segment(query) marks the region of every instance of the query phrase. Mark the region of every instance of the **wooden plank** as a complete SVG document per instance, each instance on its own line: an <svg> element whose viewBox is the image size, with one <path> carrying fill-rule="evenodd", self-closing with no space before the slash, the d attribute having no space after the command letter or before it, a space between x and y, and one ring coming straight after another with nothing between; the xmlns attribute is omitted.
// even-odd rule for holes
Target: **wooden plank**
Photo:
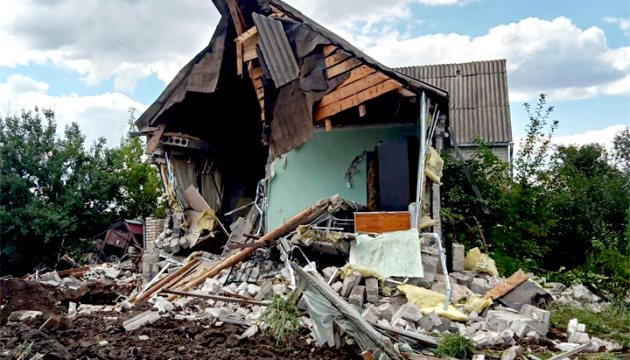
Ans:
<svg viewBox="0 0 630 360"><path fill-rule="evenodd" d="M588 344L584 344L572 350L554 356L548 359L549 360L558 360L566 358L568 358L571 356L579 353L586 350L590 347L591 347L591 342L586 343Z"/></svg>
<svg viewBox="0 0 630 360"><path fill-rule="evenodd" d="M264 97L264 89L262 88L258 89L256 89L257 98L260 100L262 100Z"/></svg>
<svg viewBox="0 0 630 360"><path fill-rule="evenodd" d="M324 119L332 116L340 112L359 105L364 102L382 95L388 92L398 89L401 85L395 81L391 80L386 80L386 81L358 93L352 96L324 107L318 109L314 115L314 121L318 122Z"/></svg>
<svg viewBox="0 0 630 360"><path fill-rule="evenodd" d="M359 232L380 233L392 231L407 230L411 229L410 217L410 213L406 211L401 211L399 212L360 212L354 213L355 227L355 232Z"/></svg>
<svg viewBox="0 0 630 360"><path fill-rule="evenodd" d="M235 39L235 42L239 42L239 43L243 44L252 37L258 33L256 26L254 26L239 36Z"/></svg>
<svg viewBox="0 0 630 360"><path fill-rule="evenodd" d="M331 55L325 58L326 68L330 68L344 61L349 58L350 58L350 54L340 52L336 52Z"/></svg>
<svg viewBox="0 0 630 360"><path fill-rule="evenodd" d="M243 56L243 60L247 62L256 59L258 56L256 49L255 43L245 48L244 49Z"/></svg>
<svg viewBox="0 0 630 360"><path fill-rule="evenodd" d="M402 96L407 97L413 97L417 96L416 94L409 90L403 87L402 87L397 90Z"/></svg>
<svg viewBox="0 0 630 360"><path fill-rule="evenodd" d="M352 57L332 67L327 70L329 79L330 78L332 78L344 73L362 64L358 59Z"/></svg>
<svg viewBox="0 0 630 360"><path fill-rule="evenodd" d="M226 0L231 16L235 26L236 31L238 36L242 35L246 30L245 23L237 3L236 0Z"/></svg>
<svg viewBox="0 0 630 360"><path fill-rule="evenodd" d="M331 131L333 129L332 122L330 118L324 119L325 127L326 132Z"/></svg>
<svg viewBox="0 0 630 360"><path fill-rule="evenodd" d="M523 270L519 269L519 270L502 282L498 284L484 294L484 297L495 300L503 296L525 281L529 278L524 272Z"/></svg>
<svg viewBox="0 0 630 360"><path fill-rule="evenodd" d="M262 301L237 298L233 297L229 297L217 295L192 293L173 290L167 289L162 289L161 292L169 294L194 297L206 299L210 299L218 301L238 303L243 303L247 304L254 305L266 306L272 303L269 301Z"/></svg>
<svg viewBox="0 0 630 360"><path fill-rule="evenodd" d="M260 79L264 75L263 70L262 68L258 67L259 68L255 68L251 71L250 72L250 77L253 79Z"/></svg>
<svg viewBox="0 0 630 360"><path fill-rule="evenodd" d="M348 78L335 89L347 86L369 75L374 73L376 70L366 65L362 65L350 71L350 74Z"/></svg>
<svg viewBox="0 0 630 360"><path fill-rule="evenodd" d="M156 150L157 146L160 142L161 137L164 132L166 125L167 124L163 123L157 125L158 129L152 134L147 143L147 146L145 152L147 154L152 154Z"/></svg>
<svg viewBox="0 0 630 360"><path fill-rule="evenodd" d="M339 48L335 45L331 44L327 45L325 45L323 49L324 56L326 57L328 56L337 50Z"/></svg>
<svg viewBox="0 0 630 360"><path fill-rule="evenodd" d="M237 75L240 76L243 74L243 48L242 44L238 43L236 45L236 53L237 71Z"/></svg>
<svg viewBox="0 0 630 360"><path fill-rule="evenodd" d="M83 273L87 272L92 267L88 266L84 266L82 267L61 271L57 271L57 274L61 277L68 275L69 276L73 276L78 274L83 275Z"/></svg>
<svg viewBox="0 0 630 360"><path fill-rule="evenodd" d="M351 96L359 92L369 88L385 81L389 79L387 76L380 72L376 72L347 86L336 89L332 92L323 97L318 106L320 108L322 108L333 103L338 102Z"/></svg>
<svg viewBox="0 0 630 360"><path fill-rule="evenodd" d="M252 79L254 86L254 87L256 90L261 89L263 88L263 84L261 79L259 78L255 79Z"/></svg>

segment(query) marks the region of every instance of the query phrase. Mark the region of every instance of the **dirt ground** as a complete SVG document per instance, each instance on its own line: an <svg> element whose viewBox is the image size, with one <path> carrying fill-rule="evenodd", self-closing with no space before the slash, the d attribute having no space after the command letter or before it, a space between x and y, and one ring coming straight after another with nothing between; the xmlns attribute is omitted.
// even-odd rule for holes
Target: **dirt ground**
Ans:
<svg viewBox="0 0 630 360"><path fill-rule="evenodd" d="M86 297L83 291L68 292L32 282L12 279L8 282L2 280L2 317L5 323L10 312L17 310L38 310L47 314L42 319L29 323L18 323L4 324L0 332L0 359L11 358L15 349L21 345L32 343L31 354L41 353L46 355L46 359L260 359L361 359L356 350L348 346L338 349L327 347L321 348L307 342L306 330L293 340L293 350L276 349L274 340L259 333L252 338L239 340L238 336L245 331L245 327L229 324L214 328L207 319L183 320L164 318L127 333L122 326L123 321L149 308L148 304L137 305L131 312L102 312L76 316L66 328L37 330L48 316L67 313L67 302ZM111 289L95 286L94 290L100 295L91 298L102 303ZM141 335L148 336L148 340L139 340ZM107 345L101 345L101 341L107 341Z"/></svg>

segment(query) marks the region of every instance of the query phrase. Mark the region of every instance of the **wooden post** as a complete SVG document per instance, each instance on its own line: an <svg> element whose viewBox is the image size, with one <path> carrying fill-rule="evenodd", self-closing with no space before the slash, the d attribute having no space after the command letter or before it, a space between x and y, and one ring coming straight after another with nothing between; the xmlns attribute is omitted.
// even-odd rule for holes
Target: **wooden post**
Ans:
<svg viewBox="0 0 630 360"><path fill-rule="evenodd" d="M331 131L333 129L332 122L330 118L324 119L325 127L326 132Z"/></svg>

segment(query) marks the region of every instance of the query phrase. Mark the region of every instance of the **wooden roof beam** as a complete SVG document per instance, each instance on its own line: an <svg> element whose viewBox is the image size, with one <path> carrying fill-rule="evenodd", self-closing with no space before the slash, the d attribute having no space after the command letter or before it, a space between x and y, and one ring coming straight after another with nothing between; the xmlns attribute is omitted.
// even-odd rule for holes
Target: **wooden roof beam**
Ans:
<svg viewBox="0 0 630 360"><path fill-rule="evenodd" d="M388 92L399 89L403 85L393 80L387 80L382 82L342 100L323 107L318 107L314 115L314 122L318 122L322 120L330 117L338 113L359 105L367 101L382 95Z"/></svg>

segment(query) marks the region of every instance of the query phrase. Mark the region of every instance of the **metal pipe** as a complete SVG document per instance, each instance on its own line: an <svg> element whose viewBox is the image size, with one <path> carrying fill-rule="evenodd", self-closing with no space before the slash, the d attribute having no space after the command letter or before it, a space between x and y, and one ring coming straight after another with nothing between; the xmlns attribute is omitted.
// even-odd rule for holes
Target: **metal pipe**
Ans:
<svg viewBox="0 0 630 360"><path fill-rule="evenodd" d="M162 274L170 267L171 263L172 262L167 262L167 263L158 273L142 290L141 292L144 292L149 288L157 281L161 274Z"/></svg>
<svg viewBox="0 0 630 360"><path fill-rule="evenodd" d="M447 294L446 292L446 301L444 305L444 310L446 311L450 302L451 296L451 290L450 279L447 268L446 263L446 255L444 250L442 246L440 235L436 233L425 233L421 235L433 237L437 242L443 269L444 274L445 278Z"/></svg>
<svg viewBox="0 0 630 360"><path fill-rule="evenodd" d="M426 132L427 104L427 99L424 91L421 96L420 121L420 151L418 159L418 167L417 182L416 197L415 201L416 205L416 213L411 225L415 228L418 228L420 218L422 211L421 200L424 184L424 161L426 150Z"/></svg>

